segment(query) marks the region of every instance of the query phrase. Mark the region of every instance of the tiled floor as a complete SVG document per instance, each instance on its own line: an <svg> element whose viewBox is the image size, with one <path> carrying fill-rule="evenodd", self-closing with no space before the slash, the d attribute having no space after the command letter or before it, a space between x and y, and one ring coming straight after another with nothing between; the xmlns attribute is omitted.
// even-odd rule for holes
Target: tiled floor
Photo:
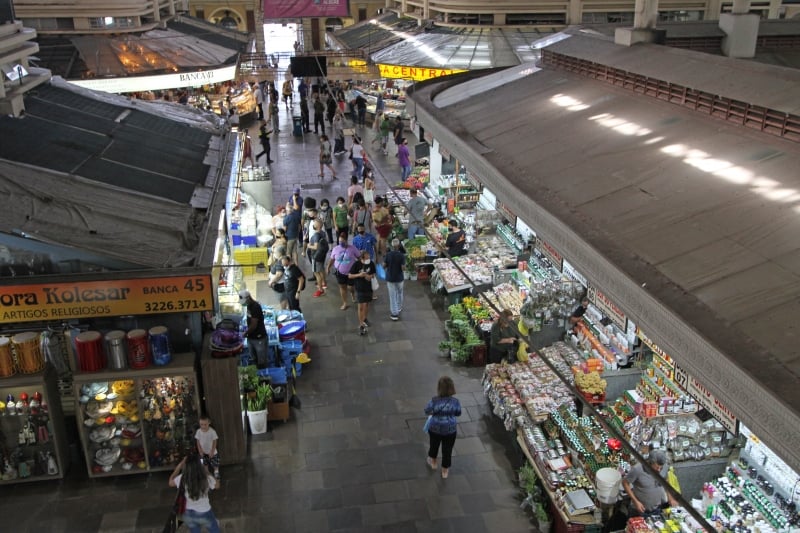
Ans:
<svg viewBox="0 0 800 533"><path fill-rule="evenodd" d="M223 487L212 495L212 505L226 532L456 532L524 532L534 530L520 506L512 464L517 462L509 436L490 412L480 387L481 368L457 367L438 356L437 343L443 338L442 305L423 282L407 281L402 321L390 322L385 288L371 310L372 326L367 337L358 336L355 309L340 310L336 291L316 300L307 289L301 304L308 319L312 361L297 384L303 408L293 410L291 422L273 424L268 434L250 438L248 461L243 465L223 467ZM74 464L63 482L24 484L4 489L0 497L0 531L77 532L161 531L173 498L165 473L88 481L83 464ZM435 392L436 381L443 373L453 377L463 409L451 473L446 481L425 465L427 436L422 432L424 405ZM315 135L292 137L288 110L273 144L273 185L275 202L287 197L293 186L318 184L318 143ZM344 156L334 164L341 179L331 183L329 177L320 189L306 189L303 194L332 200L346 192L350 163ZM370 149L377 171L379 193L399 178L399 169L391 147L389 157ZM273 294L256 294L259 300L268 304ZM372 132L364 132L365 141L372 139Z"/></svg>

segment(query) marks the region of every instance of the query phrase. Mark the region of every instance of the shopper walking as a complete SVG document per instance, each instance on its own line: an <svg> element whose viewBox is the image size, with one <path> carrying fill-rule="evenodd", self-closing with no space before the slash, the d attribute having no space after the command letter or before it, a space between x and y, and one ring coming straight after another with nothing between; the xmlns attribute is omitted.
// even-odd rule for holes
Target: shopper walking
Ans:
<svg viewBox="0 0 800 533"><path fill-rule="evenodd" d="M318 210L318 218L322 224L322 228L325 232L329 243L334 243L333 234L333 210L330 206L329 199L323 198L320 202L320 206Z"/></svg>
<svg viewBox="0 0 800 533"><path fill-rule="evenodd" d="M277 93L275 93L275 97L270 99L268 106L269 116L269 120L272 125L272 129L273 133L279 133L279 110L277 98Z"/></svg>
<svg viewBox="0 0 800 533"><path fill-rule="evenodd" d="M320 138L320 150L319 159L320 169L319 178L324 181L324 167L326 167L332 172L332 179L337 179L336 172L332 165L332 147L328 136L323 133Z"/></svg>
<svg viewBox="0 0 800 533"><path fill-rule="evenodd" d="M374 205L375 201L375 183L373 177L371 173L365 173L363 183L363 193L365 202L367 206L370 210Z"/></svg>
<svg viewBox="0 0 800 533"><path fill-rule="evenodd" d="M390 133L392 129L392 123L388 116L384 113L381 120L379 127L379 131L381 146L384 155L388 155L388 141Z"/></svg>
<svg viewBox="0 0 800 533"><path fill-rule="evenodd" d="M386 282L389 299L390 319L394 321L399 320L403 304L404 276L406 257L402 250L400 239L394 238L391 243L391 249L384 258L383 264L386 275Z"/></svg>
<svg viewBox="0 0 800 533"><path fill-rule="evenodd" d="M259 128L259 140L262 147L262 151L254 157L258 160L262 155L266 155L267 162L265 163L269 164L273 162L271 158L271 154L270 135L272 131L267 129L267 124L263 122Z"/></svg>
<svg viewBox="0 0 800 533"><path fill-rule="evenodd" d="M264 316L261 304L254 299L248 290L243 289L239 293L240 300L239 302L241 306L246 308L247 324L247 328L245 334L250 352L250 359L260 368L266 368L268 364L267 337L264 321Z"/></svg>
<svg viewBox="0 0 800 533"><path fill-rule="evenodd" d="M349 230L348 209L344 198L340 196L337 199L337 203L333 210L333 223L334 229L337 235L343 233L346 235L350 234Z"/></svg>
<svg viewBox="0 0 800 533"><path fill-rule="evenodd" d="M284 271L283 279L289 307L290 310L301 312L300 305L300 292L305 289L306 282L306 278L301 269L291 260L289 255L282 257L282 263Z"/></svg>
<svg viewBox="0 0 800 533"><path fill-rule="evenodd" d="M314 275L317 289L313 296L316 298L324 295L326 291L327 287L325 279L325 264L330 248L327 238L323 229L321 221L315 220L313 223L313 233L310 238L308 245L309 255L311 259L312 271Z"/></svg>
<svg viewBox="0 0 800 533"><path fill-rule="evenodd" d="M426 200L418 194L417 189L413 188L410 191L410 199L406 205L409 219L408 226L408 238L412 239L418 235L425 235L424 227L424 223L426 211L428 205Z"/></svg>
<svg viewBox="0 0 800 533"><path fill-rule="evenodd" d="M427 460L428 465L434 470L438 468L438 453L440 444L442 448L441 477L447 479L451 465L451 457L457 434L457 417L461 415L461 406L459 401L455 396L455 388L452 378L443 375L438 381L437 388L437 395L429 401L424 410L425 414L431 417L428 425L429 441L429 448Z"/></svg>
<svg viewBox="0 0 800 533"><path fill-rule="evenodd" d="M404 130L404 125L401 117L397 114L393 128L393 138L395 143L398 148L402 142Z"/></svg>
<svg viewBox="0 0 800 533"><path fill-rule="evenodd" d="M347 190L348 197L347 204L348 209L354 209L354 205L356 200L356 194L363 198L364 191L362 185L360 185L356 176L351 176L351 184Z"/></svg>
<svg viewBox="0 0 800 533"><path fill-rule="evenodd" d="M354 281L355 296L358 310L359 330L360 335L365 335L369 326L368 316L369 306L373 299L373 288L372 281L376 274L376 268L371 259L369 252L361 251L361 260L355 263L352 268L348 277Z"/></svg>
<svg viewBox="0 0 800 533"><path fill-rule="evenodd" d="M353 173L354 176L360 179L362 177L364 166L364 160L365 152L358 136L354 136L353 140L353 144L350 149L351 157L354 166Z"/></svg>
<svg viewBox="0 0 800 533"><path fill-rule="evenodd" d="M360 225L365 229L367 233L371 232L372 224L372 215L371 210L367 207L363 197L358 197L354 202L353 213L352 211L353 225L353 233L356 234Z"/></svg>
<svg viewBox="0 0 800 533"><path fill-rule="evenodd" d="M258 120L263 120L264 118L263 101L264 103L264 94L261 87L259 83L255 83L252 90L254 94L257 106L258 116Z"/></svg>
<svg viewBox="0 0 800 533"><path fill-rule="evenodd" d="M408 146L408 142L407 138L402 138L399 146L398 147L398 162L401 167L401 181L405 181L410 176L412 169L410 158L410 154Z"/></svg>
<svg viewBox="0 0 800 533"><path fill-rule="evenodd" d="M371 213L373 223L377 237L377 253L380 257L388 251L388 238L391 233L393 225L393 219L389 210L384 204L383 198L379 196L375 200L375 205Z"/></svg>
<svg viewBox="0 0 800 533"><path fill-rule="evenodd" d="M289 202L286 206L287 214L284 218L283 223L285 229L285 233L287 241L286 251L287 255L291 257L293 262L297 262L298 258L298 254L297 249L299 237L301 236L301 224L302 224L300 207L296 204Z"/></svg>
<svg viewBox="0 0 800 533"><path fill-rule="evenodd" d="M270 259L272 263L270 266L270 275L268 279L268 284L278 296L280 309L288 309L289 307L287 294L283 277L284 273L283 265L281 259L286 253L285 245L273 245L272 252Z"/></svg>
<svg viewBox="0 0 800 533"><path fill-rule="evenodd" d="M321 131L323 135L325 132L325 125L324 123L325 107L321 100L319 95L315 93L313 96L314 122L314 133L317 134Z"/></svg>
<svg viewBox="0 0 800 533"><path fill-rule="evenodd" d="M334 117L336 112L338 108L335 97L331 91L327 96L326 111L326 117L328 122L332 127Z"/></svg>
<svg viewBox="0 0 800 533"><path fill-rule="evenodd" d="M343 111L337 108L332 123L334 142L334 155L340 155L345 153L344 118Z"/></svg>
<svg viewBox="0 0 800 533"><path fill-rule="evenodd" d="M355 298L354 285L353 281L349 276L354 264L360 260L360 251L353 245L348 243L347 236L347 231L339 232L338 242L337 246L332 249L327 266L327 273L334 271L340 293L342 304L340 309L345 311L348 307L348 291L350 294L351 298L355 303Z"/></svg>
<svg viewBox="0 0 800 533"><path fill-rule="evenodd" d="M375 259L375 246L377 241L373 235L367 231L363 223L357 225L355 235L353 239L353 245L362 252L368 253L371 259Z"/></svg>
<svg viewBox="0 0 800 533"><path fill-rule="evenodd" d="M186 508L183 514L183 523L187 525L191 533L200 533L203 527L210 533L219 533L220 529L218 521L212 510L208 495L209 491L218 488L219 482L210 474L202 463L196 451L192 451L178 464L170 476L168 483L170 487L183 487L186 500Z"/></svg>
<svg viewBox="0 0 800 533"><path fill-rule="evenodd" d="M300 113L302 129L304 133L310 133L310 115L308 103L308 99L302 96L301 95L300 104Z"/></svg>
<svg viewBox="0 0 800 533"><path fill-rule="evenodd" d="M287 110L290 109L293 104L293 84L290 79L286 79L283 84L282 88L283 100L285 104Z"/></svg>
<svg viewBox="0 0 800 533"><path fill-rule="evenodd" d="M367 101L362 94L358 94L355 100L355 105L357 113L357 124L360 126L365 126L366 116Z"/></svg>

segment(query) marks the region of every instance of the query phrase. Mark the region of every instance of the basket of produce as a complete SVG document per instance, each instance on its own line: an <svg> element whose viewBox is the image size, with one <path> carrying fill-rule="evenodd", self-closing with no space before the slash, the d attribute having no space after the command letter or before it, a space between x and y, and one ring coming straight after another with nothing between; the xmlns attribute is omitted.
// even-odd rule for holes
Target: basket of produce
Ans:
<svg viewBox="0 0 800 533"><path fill-rule="evenodd" d="M575 385L578 390L589 403L600 403L605 402L607 382L601 378L599 372L594 371L586 373L577 373L575 376Z"/></svg>

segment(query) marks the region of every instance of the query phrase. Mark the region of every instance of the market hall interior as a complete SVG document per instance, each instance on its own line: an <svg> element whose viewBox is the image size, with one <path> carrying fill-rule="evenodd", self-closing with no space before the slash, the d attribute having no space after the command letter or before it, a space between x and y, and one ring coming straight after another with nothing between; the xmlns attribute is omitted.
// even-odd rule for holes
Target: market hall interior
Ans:
<svg viewBox="0 0 800 533"><path fill-rule="evenodd" d="M521 510L516 470L521 460L499 418L493 416L481 387L482 367L454 366L439 356L438 343L442 340L445 315L441 302L432 300L428 283L406 280L402 321L390 321L385 287L369 313L372 325L367 336L359 336L354 307L342 312L336 291L312 300L313 286L303 292L301 305L307 321L312 360L297 383L297 394L303 403L288 422L271 423L268 434L250 437L247 461L240 465L222 466L222 488L211 495L212 506L225 532L311 532L334 531L363 532L524 532L533 530L528 514ZM65 478L56 482L19 484L4 490L0 503L0 516L17 531L80 532L161 532L174 498L174 489L167 486L169 472L89 480L79 451L73 450L74 458ZM289 198L294 187L301 187L304 195L332 201L346 193L352 163L345 156L333 159L340 180L319 182L319 141L315 135L292 136L292 113L281 105L280 133L272 137L272 181L275 203ZM439 376L451 375L463 408L451 474L446 480L426 466L427 435L422 432L425 405L435 393ZM375 171L378 194L400 180L400 168L391 145L387 156L366 146ZM247 287L256 287L254 297L264 305L278 303L262 274ZM258 129L255 123L248 130L257 147ZM368 142L373 135L368 127L360 132ZM306 274L311 276L309 264L300 263Z"/></svg>

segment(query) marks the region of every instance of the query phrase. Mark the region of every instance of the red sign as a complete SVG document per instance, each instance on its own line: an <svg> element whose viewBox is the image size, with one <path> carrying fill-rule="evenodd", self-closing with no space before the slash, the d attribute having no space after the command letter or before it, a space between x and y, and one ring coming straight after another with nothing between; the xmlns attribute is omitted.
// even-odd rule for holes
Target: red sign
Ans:
<svg viewBox="0 0 800 533"><path fill-rule="evenodd" d="M618 328L624 332L627 330L627 317L616 305L601 292L595 288L590 286L588 289L587 296L592 304L596 306L601 311L603 315L607 316Z"/></svg>
<svg viewBox="0 0 800 533"><path fill-rule="evenodd" d="M495 204L496 211L499 211L508 222L512 228L516 226L516 215L504 204L500 201L496 199Z"/></svg>
<svg viewBox="0 0 800 533"><path fill-rule="evenodd" d="M549 259L552 264L559 272L563 270L563 257L550 245L546 242L539 238L537 238L537 246L543 255Z"/></svg>
<svg viewBox="0 0 800 533"><path fill-rule="evenodd" d="M349 17L349 8L347 0L264 0L264 19L270 19L293 18L306 17Z"/></svg>

